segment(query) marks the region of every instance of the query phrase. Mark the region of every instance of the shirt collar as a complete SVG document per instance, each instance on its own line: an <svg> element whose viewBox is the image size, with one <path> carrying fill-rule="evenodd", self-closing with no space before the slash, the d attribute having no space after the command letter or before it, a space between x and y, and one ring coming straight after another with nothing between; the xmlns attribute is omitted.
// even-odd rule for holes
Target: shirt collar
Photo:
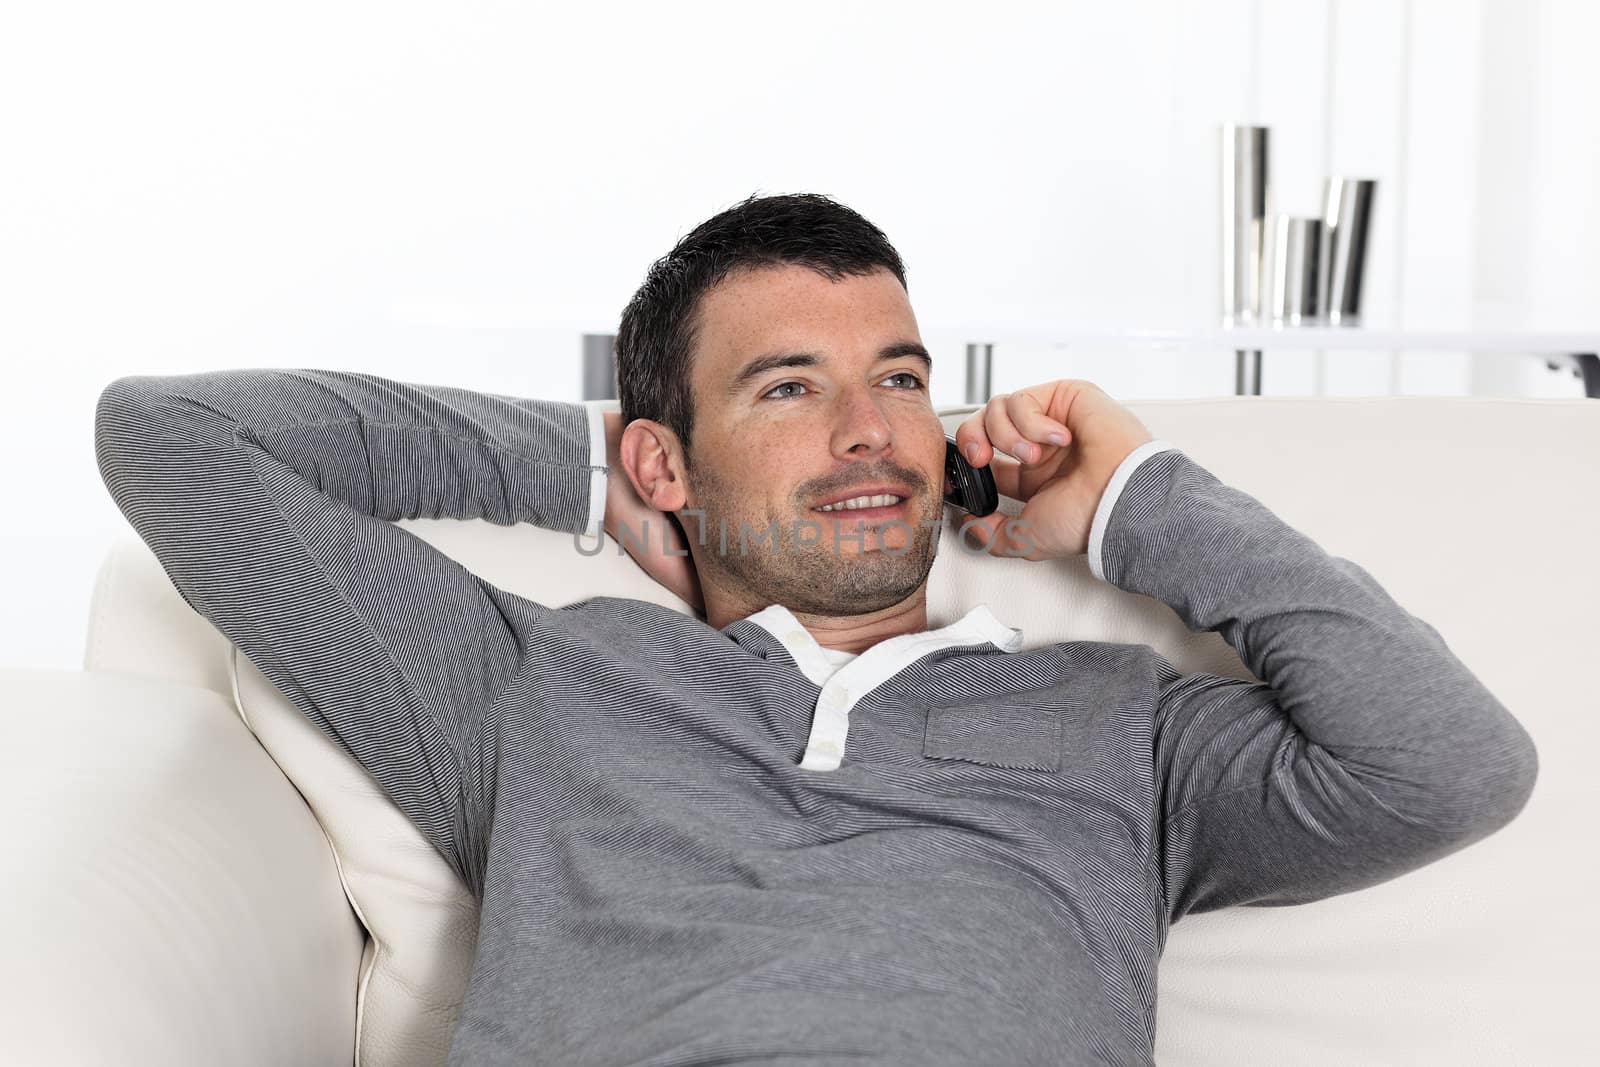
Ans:
<svg viewBox="0 0 1600 1067"><path fill-rule="evenodd" d="M1005 652L1020 651L1024 638L1023 631L1000 622L985 604L979 603L958 620L938 629L894 636L868 649L848 666L857 671L869 657L876 668L871 674L886 676L931 652L947 647L988 643ZM828 661L821 647L787 607L775 603L728 626L748 623L758 626L784 647L807 678L820 687L840 669Z"/></svg>

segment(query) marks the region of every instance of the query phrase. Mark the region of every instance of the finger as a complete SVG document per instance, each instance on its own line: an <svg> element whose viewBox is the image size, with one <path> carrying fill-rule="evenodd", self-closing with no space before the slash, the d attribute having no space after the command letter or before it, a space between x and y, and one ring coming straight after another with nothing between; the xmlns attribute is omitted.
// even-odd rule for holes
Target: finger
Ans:
<svg viewBox="0 0 1600 1067"><path fill-rule="evenodd" d="M988 464L992 457L992 449L983 429L983 420L985 408L980 408L962 421L955 433L958 447L970 464L976 467Z"/></svg>
<svg viewBox="0 0 1600 1067"><path fill-rule="evenodd" d="M1009 416L1006 406L1007 395L1003 394L990 400L984 411L984 430L993 446L1024 462L1033 462L1038 458L1039 453L1022 435Z"/></svg>
<svg viewBox="0 0 1600 1067"><path fill-rule="evenodd" d="M1066 425L1052 417L1045 411L1039 399L1031 393L1025 391L1008 394L1006 400L1006 411L1012 422L1026 439L1039 445L1042 453L1044 448L1067 446L1071 439L1071 433Z"/></svg>

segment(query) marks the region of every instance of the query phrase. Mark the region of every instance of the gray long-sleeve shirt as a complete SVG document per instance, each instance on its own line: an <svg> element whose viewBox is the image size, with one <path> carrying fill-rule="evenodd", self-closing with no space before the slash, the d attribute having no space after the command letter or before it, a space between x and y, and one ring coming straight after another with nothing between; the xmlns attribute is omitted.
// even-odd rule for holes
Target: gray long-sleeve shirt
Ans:
<svg viewBox="0 0 1600 1067"><path fill-rule="evenodd" d="M185 597L332 739L359 760L482 901L478 954L449 1059L452 1064L673 1065L720 1064L1151 1064L1157 965L1169 925L1184 915L1236 904L1296 904L1376 884L1467 846L1511 820L1532 792L1538 757L1527 733L1426 624L1399 607L1364 569L1321 548L1176 448L1148 455L1132 471L1104 522L1097 571L1114 586L1163 600L1194 630L1218 630L1263 683L1181 672L1148 646L1081 641L1010 651L981 624L968 639L939 642L854 697L839 765L822 771L800 765L824 694L798 649L752 616L721 627L645 602L603 596L553 610L485 582L390 520L448 516L580 531L588 525L595 473L584 406L327 371L241 370L112 381L96 407L96 458L111 495Z"/></svg>

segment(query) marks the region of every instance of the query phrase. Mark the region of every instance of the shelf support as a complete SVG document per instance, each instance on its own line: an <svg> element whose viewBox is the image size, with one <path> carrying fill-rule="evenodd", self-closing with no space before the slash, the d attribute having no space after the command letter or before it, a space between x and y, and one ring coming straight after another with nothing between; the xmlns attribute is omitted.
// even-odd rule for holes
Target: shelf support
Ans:
<svg viewBox="0 0 1600 1067"><path fill-rule="evenodd" d="M1235 350L1236 360L1236 372L1235 391L1236 395L1261 395L1262 352L1258 350Z"/></svg>
<svg viewBox="0 0 1600 1067"><path fill-rule="evenodd" d="M993 343L967 343L966 348L965 404L984 405L992 396L992 369Z"/></svg>

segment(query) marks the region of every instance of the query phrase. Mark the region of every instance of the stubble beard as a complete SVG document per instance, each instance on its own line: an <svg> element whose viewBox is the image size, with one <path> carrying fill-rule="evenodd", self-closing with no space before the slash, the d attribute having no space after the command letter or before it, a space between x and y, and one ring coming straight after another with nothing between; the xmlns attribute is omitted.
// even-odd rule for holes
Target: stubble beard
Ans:
<svg viewBox="0 0 1600 1067"><path fill-rule="evenodd" d="M834 521L795 504L788 514L746 515L737 506L744 497L703 468L693 471L691 479L703 517L679 516L691 544L704 533L696 552L696 568L703 576L709 571L762 606L778 602L798 613L839 617L859 615L888 608L905 600L919 590L932 568L942 527L941 503L926 492L924 479L913 483L915 510L898 524L874 529L847 516L837 522L838 540L834 539ZM770 528L775 535L762 541ZM747 532L741 541L741 521Z"/></svg>

